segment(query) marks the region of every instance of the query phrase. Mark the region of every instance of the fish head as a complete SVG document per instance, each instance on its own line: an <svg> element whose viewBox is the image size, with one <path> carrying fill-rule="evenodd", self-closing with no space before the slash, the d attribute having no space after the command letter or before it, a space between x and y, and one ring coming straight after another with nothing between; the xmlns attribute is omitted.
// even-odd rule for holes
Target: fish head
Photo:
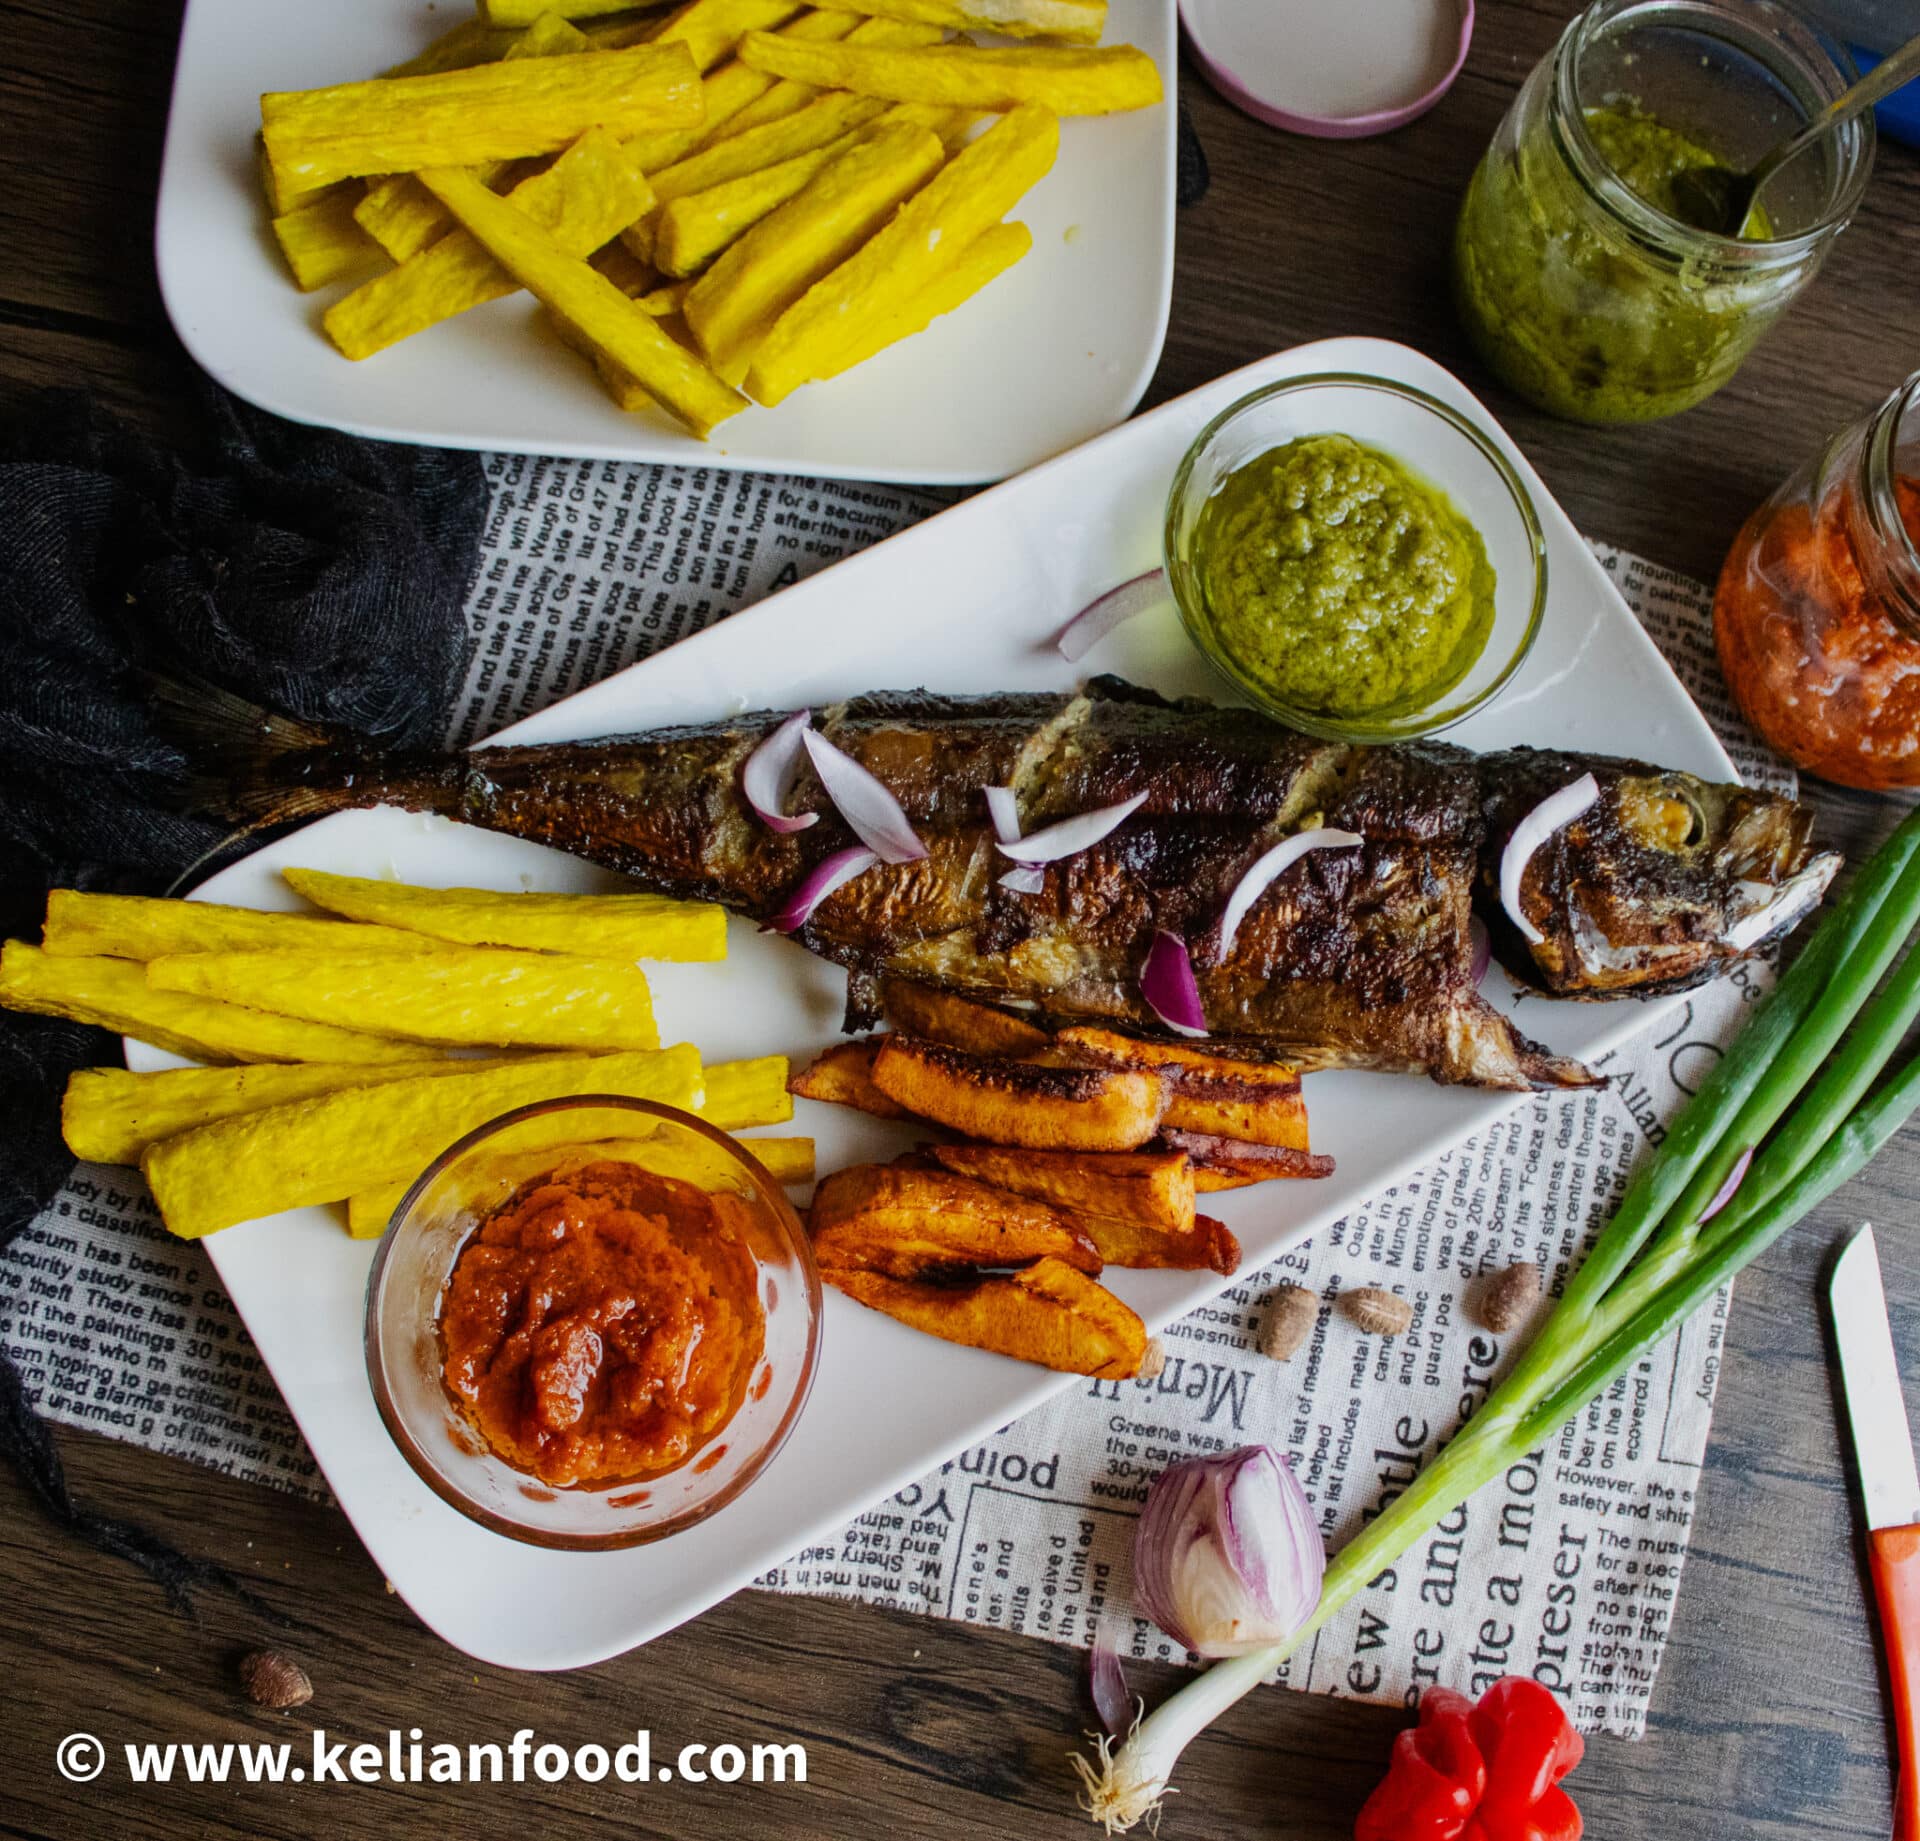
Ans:
<svg viewBox="0 0 1920 1841"><path fill-rule="evenodd" d="M1591 772L1600 792L1596 803L1536 849L1522 880L1522 907L1543 938L1529 943L1503 912L1495 918L1495 939L1503 964L1557 995L1587 996L1686 989L1721 973L1733 962L1785 936L1817 907L1842 863L1837 853L1814 850L1810 809L1773 793L1634 763L1518 751L1483 762L1484 804L1491 839L1483 885L1498 900L1499 857L1519 820L1547 794Z"/></svg>

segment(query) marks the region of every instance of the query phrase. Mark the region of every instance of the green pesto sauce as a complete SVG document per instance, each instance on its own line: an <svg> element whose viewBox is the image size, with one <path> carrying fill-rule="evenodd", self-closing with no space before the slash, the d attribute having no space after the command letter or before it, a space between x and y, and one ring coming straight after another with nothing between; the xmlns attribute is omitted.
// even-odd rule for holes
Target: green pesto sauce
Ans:
<svg viewBox="0 0 1920 1841"><path fill-rule="evenodd" d="M1485 361L1512 387L1551 412L1586 422L1615 423L1659 418L1690 407L1727 381L1785 301L1778 278L1711 279L1703 269L1653 260L1612 227L1544 141L1523 141L1516 151L1489 150L1470 184L1456 230L1454 294L1463 321ZM1587 109L1585 125L1600 155L1629 189L1665 215L1677 218L1674 183L1682 171L1718 163L1714 152L1628 104ZM1751 228L1759 240L1773 234L1763 212L1756 212Z"/></svg>
<svg viewBox="0 0 1920 1841"><path fill-rule="evenodd" d="M1295 439L1232 470L1207 500L1196 522L1191 548L1213 638L1251 687L1288 706L1334 718L1378 717L1420 709L1462 678L1486 644L1493 620L1495 575L1479 533L1445 495L1390 455L1339 434Z"/></svg>

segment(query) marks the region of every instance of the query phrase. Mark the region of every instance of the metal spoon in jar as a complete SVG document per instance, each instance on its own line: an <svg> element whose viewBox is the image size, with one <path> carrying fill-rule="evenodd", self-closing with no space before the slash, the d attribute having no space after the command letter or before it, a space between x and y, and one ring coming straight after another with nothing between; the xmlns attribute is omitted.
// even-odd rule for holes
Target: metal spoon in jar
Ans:
<svg viewBox="0 0 1920 1841"><path fill-rule="evenodd" d="M1672 194L1680 219L1695 229L1734 238L1744 234L1759 194L1777 172L1829 132L1891 94L1920 73L1920 37L1916 37L1887 56L1864 77L1823 108L1790 137L1772 148L1751 170L1743 173L1718 164L1684 170L1675 177Z"/></svg>

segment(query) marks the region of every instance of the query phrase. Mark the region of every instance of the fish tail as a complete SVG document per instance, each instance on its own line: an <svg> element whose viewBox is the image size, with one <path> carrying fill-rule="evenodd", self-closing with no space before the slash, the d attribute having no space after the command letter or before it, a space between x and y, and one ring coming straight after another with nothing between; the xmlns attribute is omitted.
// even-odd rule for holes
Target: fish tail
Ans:
<svg viewBox="0 0 1920 1841"><path fill-rule="evenodd" d="M422 810L448 811L458 788L442 763L385 755L344 729L287 716L208 683L190 678L151 676L145 684L149 704L162 731L185 756L184 800L194 809L256 832L352 809L390 802Z"/></svg>

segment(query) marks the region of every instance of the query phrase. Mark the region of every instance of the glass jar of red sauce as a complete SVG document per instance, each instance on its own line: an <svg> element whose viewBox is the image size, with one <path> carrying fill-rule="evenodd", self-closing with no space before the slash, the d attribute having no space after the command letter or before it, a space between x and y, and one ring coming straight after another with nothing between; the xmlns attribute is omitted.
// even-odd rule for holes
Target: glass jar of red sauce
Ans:
<svg viewBox="0 0 1920 1841"><path fill-rule="evenodd" d="M1837 436L1752 515L1725 561L1715 597L1714 625L1721 668L1744 713L1771 745L1805 771L1840 784L1874 790L1920 785L1920 372L1914 374L1871 416Z"/></svg>

